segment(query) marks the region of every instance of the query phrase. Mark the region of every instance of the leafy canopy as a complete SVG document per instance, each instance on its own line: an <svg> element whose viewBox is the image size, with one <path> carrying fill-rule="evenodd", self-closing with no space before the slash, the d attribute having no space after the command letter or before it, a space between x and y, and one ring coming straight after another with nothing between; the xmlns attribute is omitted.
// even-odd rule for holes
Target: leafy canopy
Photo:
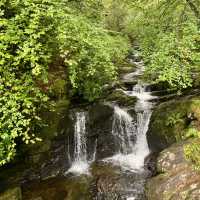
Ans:
<svg viewBox="0 0 200 200"><path fill-rule="evenodd" d="M156 82L165 82L171 87L176 88L180 90L192 86L194 81L193 76L200 71L200 29L199 31L200 24L200 17L199 12L200 8L200 4L199 0L166 0L154 1L144 0L146 1L137 0L130 4L131 15L128 20L125 30L128 34L132 33L134 38L138 40L145 60L147 65L146 75L147 79Z"/></svg>
<svg viewBox="0 0 200 200"><path fill-rule="evenodd" d="M72 88L74 95L79 95L87 100L92 101L99 97L102 91L102 86L116 78L116 70L113 61L119 61L124 57L128 49L127 40L116 34L110 34L107 30L103 28L102 12L103 6L100 1L76 1L54 0L2 0L0 3L0 107L0 166L5 164L15 157L17 145L21 143L34 143L40 140L38 136L42 122L40 118L40 113L43 107L47 105L48 97L48 92L41 86L49 83L48 76L50 72L49 66L56 60L61 60L62 65L66 68L69 84L68 88ZM55 72L57 66L53 66Z"/></svg>

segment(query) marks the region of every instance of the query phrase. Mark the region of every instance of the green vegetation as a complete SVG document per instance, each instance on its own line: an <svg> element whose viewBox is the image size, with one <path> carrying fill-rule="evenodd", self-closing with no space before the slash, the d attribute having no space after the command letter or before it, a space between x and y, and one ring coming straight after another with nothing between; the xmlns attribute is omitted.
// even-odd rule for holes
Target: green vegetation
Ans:
<svg viewBox="0 0 200 200"><path fill-rule="evenodd" d="M69 102L71 97L77 97L85 101L91 102L101 97L104 86L116 80L119 65L126 66L124 59L127 55L130 48L130 42L139 43L147 67L146 76L148 80L156 83L161 82L167 86L181 90L194 85L198 87L198 73L200 69L200 36L199 32L200 22L200 0L163 0L157 1L143 0L95 0L74 1L68 0L1 0L0 5L0 166L10 162L15 156L17 147L22 143L31 144L41 140L38 134L43 126L42 111L48 110L52 101L65 100ZM178 110L176 115L169 116L167 124L169 129L180 122L181 117Z"/></svg>
<svg viewBox="0 0 200 200"><path fill-rule="evenodd" d="M195 136L197 136L193 134L197 131L193 131L199 129L198 123L199 125L200 117L200 111L199 113L200 102L199 98L191 98L193 99L172 100L159 105L152 115L151 123L149 129L150 133L149 134L153 137L155 134L156 138L162 138L163 142L166 146L168 146L176 142L190 138ZM149 137L148 135L146 136Z"/></svg>
<svg viewBox="0 0 200 200"><path fill-rule="evenodd" d="M17 145L23 142L27 144L41 140L36 136L41 127L42 123L40 116L41 110L48 105L49 97L68 98L64 93L73 95L77 95L89 101L93 101L100 96L103 85L112 81L116 78L116 68L114 64L123 59L127 53L129 47L127 39L122 37L116 33L110 34L103 26L103 19L101 15L103 7L100 1L86 1L82 2L58 0L21 0L19 1L5 0L0 1L0 103L0 165L4 165L15 157ZM65 74L61 81L56 77L59 71Z"/></svg>
<svg viewBox="0 0 200 200"><path fill-rule="evenodd" d="M183 89L192 86L192 73L195 71L199 71L200 63L200 46L199 30L197 24L198 20L191 9L187 1L160 1L160 3L154 5L151 12L150 16L145 16L145 18L150 20L148 22L144 21L144 26L147 25L143 31L143 36L141 36L142 42L142 47L144 54L147 58L148 66L147 74L156 82L167 82L170 87L174 87L179 89Z"/></svg>
<svg viewBox="0 0 200 200"><path fill-rule="evenodd" d="M147 79L156 82L164 82L170 87L180 90L189 87L193 86L193 77L200 71L200 18L200 0L167 0L153 1L147 0L143 1L137 0L131 4L134 4L128 9L133 11L129 14L124 31L130 34L139 41L143 56L147 65L146 75Z"/></svg>
<svg viewBox="0 0 200 200"><path fill-rule="evenodd" d="M147 137L153 137L155 141L156 139L159 141L157 145L166 148L174 143L188 140L187 144L184 144L184 153L187 160L191 161L194 165L196 169L200 169L200 159L199 155L200 149L199 141L200 135L200 102L199 97L194 97L189 99L172 100L159 105L157 109L153 113L149 130Z"/></svg>
<svg viewBox="0 0 200 200"><path fill-rule="evenodd" d="M200 170L200 146L199 141L196 141L184 146L184 154L187 160L189 160L193 164L195 169L198 170Z"/></svg>

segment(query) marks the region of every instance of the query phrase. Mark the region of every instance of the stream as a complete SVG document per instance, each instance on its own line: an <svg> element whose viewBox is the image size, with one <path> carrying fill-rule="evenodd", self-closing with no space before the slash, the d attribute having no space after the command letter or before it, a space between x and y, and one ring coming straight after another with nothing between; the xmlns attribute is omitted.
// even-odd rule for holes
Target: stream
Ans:
<svg viewBox="0 0 200 200"><path fill-rule="evenodd" d="M113 108L113 117L111 134L113 135L114 143L117 144L112 156L100 160L96 159L96 144L95 146L92 159L88 160L87 149L87 133L86 126L87 112L76 112L76 119L74 137L75 138L73 158L71 162L71 166L66 174L70 173L77 175L85 174L92 177L92 172L90 172L92 164L96 161L96 165L113 168L114 173L113 177L117 176L113 183L112 177L106 184L105 180L101 180L101 175L98 181L100 186L96 185L97 189L96 193L93 198L98 200L103 199L115 199L138 200L145 199L144 190L145 181L149 174L149 170L145 168L145 159L150 153L146 137L153 106L152 100L157 98L156 96L152 96L151 92L147 91L147 87L139 78L143 73L144 69L144 65L142 61L137 62L135 61L136 70L133 72L123 76L123 81L133 81L137 80L137 84L132 86L132 90L122 90L127 96L137 97L137 101L134 108L136 115L135 119L129 112L129 108L121 107L114 103L106 103ZM113 188L105 188L110 186L111 184Z"/></svg>
<svg viewBox="0 0 200 200"><path fill-rule="evenodd" d="M43 159L42 162L37 164L37 168L33 167L24 171L20 177L19 181L22 186L22 191L23 199L28 200L146 200L144 190L146 179L152 175L152 170L148 163L148 158L151 152L148 146L146 135L153 108L157 98L150 90L147 84L142 82L140 77L144 72L145 67L143 61L139 59L137 54L133 54L130 61L135 66L135 71L124 75L121 79L123 83L129 82L129 87L117 88L116 91L122 92L125 96L136 99L135 104L128 106L123 106L114 101L104 101L103 103L94 105L87 107L74 108L63 118L64 126L61 130L62 136L54 141L49 152L49 156ZM130 87L130 82L134 83Z"/></svg>

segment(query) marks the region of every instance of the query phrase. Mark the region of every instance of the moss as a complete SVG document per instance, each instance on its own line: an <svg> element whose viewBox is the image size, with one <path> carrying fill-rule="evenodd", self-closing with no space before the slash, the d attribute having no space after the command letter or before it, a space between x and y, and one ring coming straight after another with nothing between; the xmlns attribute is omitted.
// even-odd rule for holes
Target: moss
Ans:
<svg viewBox="0 0 200 200"><path fill-rule="evenodd" d="M84 197L85 200L88 200L92 198L90 198L89 189L89 185L90 181L85 179L81 179L83 180L79 180L69 183L69 185L67 185L68 194L66 199L70 200L74 200L81 199Z"/></svg>
<svg viewBox="0 0 200 200"><path fill-rule="evenodd" d="M57 102L56 102L54 106L53 105L51 110L43 111L42 115L45 125L38 134L38 136L43 140L40 142L38 142L34 144L24 145L22 145L21 150L24 154L28 154L29 156L29 162L30 160L32 164L37 164L41 162L44 159L45 155L47 156L51 147L52 139L53 139L61 133L62 127L63 116L65 116L68 110L69 106L69 101L67 100L61 100Z"/></svg>
<svg viewBox="0 0 200 200"><path fill-rule="evenodd" d="M136 65L127 61L128 62L125 61L119 65L118 69L118 73L121 74L129 73L134 71L136 67Z"/></svg>
<svg viewBox="0 0 200 200"><path fill-rule="evenodd" d="M118 103L119 105L124 106L132 106L136 103L137 99L136 97L132 97L125 94L123 91L119 90L114 90L116 91L112 91L114 92L105 99L108 101L114 101Z"/></svg>
<svg viewBox="0 0 200 200"><path fill-rule="evenodd" d="M155 140L158 142L156 143L161 143L161 146L164 148L175 142L186 139L188 136L187 137L187 132L188 128L195 128L200 131L199 123L200 125L200 101L199 97L194 97L196 98L189 99L173 100L162 104L157 107L153 112L149 128L148 134L147 136L150 141ZM155 142L154 143L156 146Z"/></svg>
<svg viewBox="0 0 200 200"><path fill-rule="evenodd" d="M67 84L66 80L60 79L58 79L54 81L50 88L50 96L56 98L56 99L60 99L66 96L67 90Z"/></svg>
<svg viewBox="0 0 200 200"><path fill-rule="evenodd" d="M24 188L23 194L23 198L26 199L35 199L40 198L44 200L51 200L60 199L65 200L63 199L72 200L80 200L78 199L91 200L89 190L91 178L83 176L77 176L79 177L69 178L60 178L50 179L50 180L35 184L30 185L26 188Z"/></svg>
<svg viewBox="0 0 200 200"><path fill-rule="evenodd" d="M196 141L190 143L184 146L184 152L185 158L193 164L194 168L195 169L199 171L200 171L200 140L196 140Z"/></svg>
<svg viewBox="0 0 200 200"><path fill-rule="evenodd" d="M51 110L45 111L42 113L42 117L44 120L46 125L42 130L40 134L43 137L41 138L46 138L50 139L58 135L59 124L64 115L66 114L69 108L70 101L66 99L67 100L60 100L58 101L53 105Z"/></svg>
<svg viewBox="0 0 200 200"><path fill-rule="evenodd" d="M16 188L9 189L3 193L0 194L0 200L22 200L21 190L20 187L14 187Z"/></svg>
<svg viewBox="0 0 200 200"><path fill-rule="evenodd" d="M98 176L107 177L105 176L113 177L117 175L117 167L116 167L112 165L107 165L109 164L105 165L104 163L94 163L92 166L92 175L95 177L100 177Z"/></svg>

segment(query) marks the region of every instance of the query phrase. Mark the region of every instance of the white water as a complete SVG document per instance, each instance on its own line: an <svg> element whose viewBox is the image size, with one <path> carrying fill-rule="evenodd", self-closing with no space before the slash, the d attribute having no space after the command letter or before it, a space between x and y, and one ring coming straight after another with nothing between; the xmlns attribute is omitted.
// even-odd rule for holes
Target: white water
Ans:
<svg viewBox="0 0 200 200"><path fill-rule="evenodd" d="M134 77L135 77L139 76L143 74L145 69L144 64L141 60L140 62L133 62L137 67L137 68L134 72L126 74L127 75L124 75L123 79L125 80L129 80L133 78Z"/></svg>
<svg viewBox="0 0 200 200"><path fill-rule="evenodd" d="M86 113L84 112L77 112L76 115L76 119L74 135L74 150L73 161L70 168L67 172L67 173L82 174L87 174L89 173L88 168L89 170L89 163L87 160L87 155L86 136Z"/></svg>
<svg viewBox="0 0 200 200"><path fill-rule="evenodd" d="M134 125L132 117L124 110L123 110L117 106L115 106L114 109L114 117L112 127L112 134L120 141L119 146L119 153L127 154L131 152L133 148L133 143L131 140L131 139L134 135L135 131L135 125Z"/></svg>
<svg viewBox="0 0 200 200"><path fill-rule="evenodd" d="M116 136L121 139L121 151L112 157L105 159L105 161L112 162L116 165L122 166L122 169L133 171L143 171L144 167L144 159L148 156L150 152L147 141L146 136L151 115L151 111L153 104L149 100L157 97L151 96L151 93L145 91L145 86L139 83L134 86L132 91L123 91L128 95L137 97L138 100L135 106L135 109L137 117L135 125L133 125L133 119L127 112L127 111L116 106L114 108L115 113L114 114L113 129L112 133ZM129 76L124 78L133 78L139 74L142 73L143 69L138 68L137 70ZM130 139L135 137L135 141Z"/></svg>
<svg viewBox="0 0 200 200"><path fill-rule="evenodd" d="M134 118L128 113L127 109L121 108L116 105L112 107L114 107L114 111L112 129L111 133L116 140L117 147L118 147L114 156L104 159L105 162L108 162L121 167L122 170L120 172L122 176L124 176L125 180L121 186L122 193L126 200L134 200L140 198L140 195L144 193L145 176L141 179L137 177L146 173L144 166L144 160L150 153L147 141L146 134L148 128L153 106L152 99L157 98L157 97L151 95L151 92L146 92L146 86L139 82L132 89L131 91L123 91L126 95L130 96L134 96L138 99L136 104L134 108L136 115ZM72 157L72 162L70 169L65 173L73 173L77 175L86 174L90 174L89 172L90 164L96 160L96 149L98 141L95 141L95 149L89 161L87 151L87 138L86 140L87 133L86 126L87 112L77 112L76 115L76 119L74 135L74 155L72 156L68 155L70 161ZM142 75L144 71L144 65L142 61L140 62L134 62L137 66L137 70L124 76L124 80L134 80L138 81L140 75ZM137 175L135 178L135 174Z"/></svg>

